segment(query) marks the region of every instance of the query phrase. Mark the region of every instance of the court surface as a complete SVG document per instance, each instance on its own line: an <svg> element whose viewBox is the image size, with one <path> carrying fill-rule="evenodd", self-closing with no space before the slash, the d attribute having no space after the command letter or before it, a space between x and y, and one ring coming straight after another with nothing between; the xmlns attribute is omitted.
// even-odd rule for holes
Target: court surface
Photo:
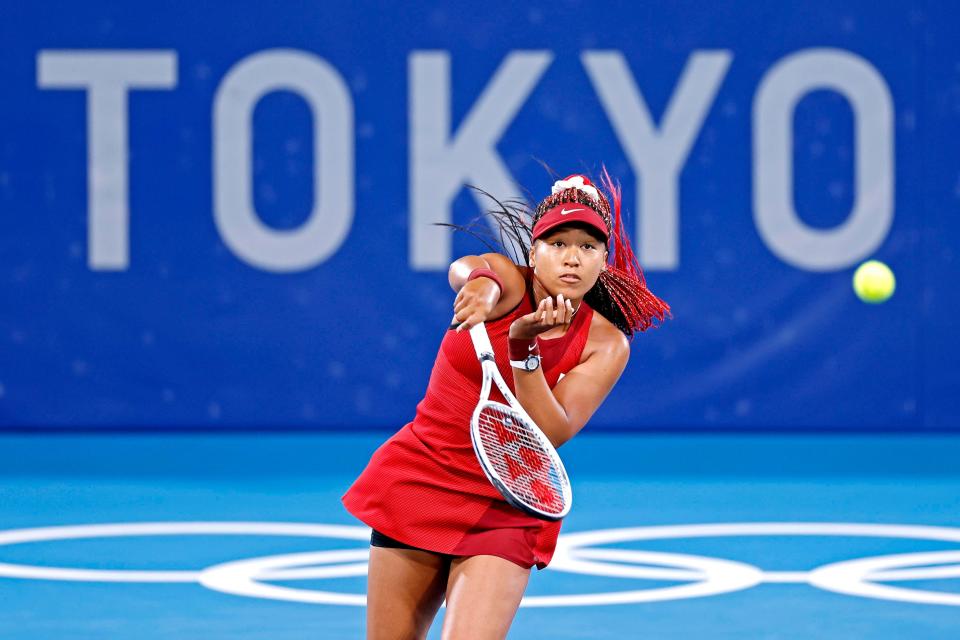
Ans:
<svg viewBox="0 0 960 640"><path fill-rule="evenodd" d="M510 638L803 638L935 639L960 637L960 439L931 436L582 435L561 449L574 483L574 505L554 564L532 575L527 604L518 614ZM2 435L0 441L0 636L5 639L160 638L248 639L361 638L367 531L340 508L339 497L385 434L351 435ZM440 618L429 637L439 638Z"/></svg>

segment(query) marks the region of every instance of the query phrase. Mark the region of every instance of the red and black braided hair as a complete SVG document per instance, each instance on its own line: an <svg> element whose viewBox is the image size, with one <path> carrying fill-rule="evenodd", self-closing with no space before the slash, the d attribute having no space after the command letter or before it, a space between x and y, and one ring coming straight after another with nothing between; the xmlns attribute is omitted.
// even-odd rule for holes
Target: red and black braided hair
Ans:
<svg viewBox="0 0 960 640"><path fill-rule="evenodd" d="M605 168L601 172L600 189L585 177L577 181L581 186L557 188L532 210L526 202L521 200L500 201L482 189L470 187L492 200L496 206L466 226L438 223L469 233L478 238L494 251L511 254L516 263L520 258L529 267L528 251L533 242L532 230L543 215L558 205L572 203L588 206L602 218L607 230L608 262L594 286L583 296L588 305L607 319L631 339L636 332L659 326L666 316L672 317L669 305L650 291L627 234L621 210L621 188L611 178ZM499 239L483 230L479 224L484 216L492 216L499 231ZM498 243L500 248L493 246L490 241ZM566 181L555 183L564 187Z"/></svg>

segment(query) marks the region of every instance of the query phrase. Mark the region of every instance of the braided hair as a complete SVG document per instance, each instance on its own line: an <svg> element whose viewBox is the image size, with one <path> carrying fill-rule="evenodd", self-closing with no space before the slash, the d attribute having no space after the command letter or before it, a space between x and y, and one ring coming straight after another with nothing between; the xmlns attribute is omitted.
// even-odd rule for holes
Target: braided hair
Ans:
<svg viewBox="0 0 960 640"><path fill-rule="evenodd" d="M621 211L621 189L603 168L600 183L603 189L577 187L557 188L532 210L525 201L517 199L501 201L482 189L470 187L492 201L496 205L464 226L447 223L435 223L471 234L493 251L508 254L516 262L529 266L529 250L532 245L532 231L537 222L547 211L560 204L577 204L589 207L603 218L608 234L608 262L595 284L583 297L588 305L612 323L631 339L637 331L643 332L652 326L657 328L667 316L672 317L670 306L647 288L645 277L634 253L624 226ZM483 219L489 216L496 222L497 235L493 234Z"/></svg>

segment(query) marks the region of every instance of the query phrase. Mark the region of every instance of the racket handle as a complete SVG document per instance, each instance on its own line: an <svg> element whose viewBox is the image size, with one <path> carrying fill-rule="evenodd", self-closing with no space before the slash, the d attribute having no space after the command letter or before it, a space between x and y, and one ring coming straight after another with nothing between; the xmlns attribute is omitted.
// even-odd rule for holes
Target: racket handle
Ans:
<svg viewBox="0 0 960 640"><path fill-rule="evenodd" d="M494 354L493 348L488 336L484 323L481 322L469 329L471 337L478 359L482 359L484 354L489 354L492 358Z"/></svg>

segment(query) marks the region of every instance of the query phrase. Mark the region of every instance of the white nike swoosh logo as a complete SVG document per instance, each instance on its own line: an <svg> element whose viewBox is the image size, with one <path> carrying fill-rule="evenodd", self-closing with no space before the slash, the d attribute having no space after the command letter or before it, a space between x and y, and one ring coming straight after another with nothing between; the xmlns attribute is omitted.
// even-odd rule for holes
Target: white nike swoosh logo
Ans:
<svg viewBox="0 0 960 640"><path fill-rule="evenodd" d="M537 348L537 344L535 343L532 345L528 346L528 352L530 352Z"/></svg>
<svg viewBox="0 0 960 640"><path fill-rule="evenodd" d="M560 213L560 215L566 215L573 212L580 211L584 211L584 209L580 208L570 209L572 210L567 210L563 208Z"/></svg>

